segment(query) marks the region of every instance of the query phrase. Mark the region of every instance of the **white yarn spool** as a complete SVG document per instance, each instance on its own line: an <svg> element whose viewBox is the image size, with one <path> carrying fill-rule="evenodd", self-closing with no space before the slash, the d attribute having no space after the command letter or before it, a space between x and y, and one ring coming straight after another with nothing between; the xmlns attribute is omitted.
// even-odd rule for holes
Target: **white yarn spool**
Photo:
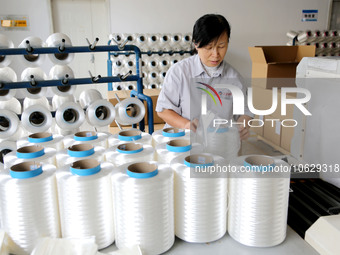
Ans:
<svg viewBox="0 0 340 255"><path fill-rule="evenodd" d="M127 90L137 90L137 88L136 84L130 83L128 83L124 85L124 89Z"/></svg>
<svg viewBox="0 0 340 255"><path fill-rule="evenodd" d="M124 59L115 59L113 63L113 66L114 70L119 69L119 70L124 67L125 67L124 64L125 64L123 60Z"/></svg>
<svg viewBox="0 0 340 255"><path fill-rule="evenodd" d="M0 84L3 83L17 82L17 76L13 69L9 67L4 67L0 68ZM16 94L16 89L5 90L1 89L0 92L0 101L6 101L12 99ZM2 56L0 56L0 67L1 65L1 60ZM1 34L0 36L0 41L1 39Z"/></svg>
<svg viewBox="0 0 340 255"><path fill-rule="evenodd" d="M34 105L30 106L22 112L21 122L23 126L27 131L32 133L43 132L47 131L51 126L52 124L52 117L51 112L47 108L42 105L37 104L39 105Z"/></svg>
<svg viewBox="0 0 340 255"><path fill-rule="evenodd" d="M58 196L59 200L62 238L85 238L91 236L95 236L99 250L111 245L114 241L114 224L111 173L114 168L112 164L106 162L101 163L93 159L87 159L74 162L71 166L66 166L58 170L57 174L58 188Z"/></svg>
<svg viewBox="0 0 340 255"><path fill-rule="evenodd" d="M60 228L56 182L55 175L55 166L47 164L42 164L35 162L26 162L13 166L10 170L6 170L0 173L0 185L1 209L2 221L4 229L14 243L10 248L10 252L14 254L27 255L31 253L38 239L39 238L47 236L54 238L60 237Z"/></svg>
<svg viewBox="0 0 340 255"><path fill-rule="evenodd" d="M34 81L42 81L46 80L46 75L43 70L39 67L28 67L22 72L21 76L21 80L24 81L30 81L34 78ZM38 99L46 95L47 88L45 87L33 87L25 89L22 90L24 97L28 97L34 99Z"/></svg>
<svg viewBox="0 0 340 255"><path fill-rule="evenodd" d="M65 65L55 65L50 69L49 78L53 80L58 80L73 79L74 77L74 73L73 71L69 66ZM60 86L56 86L50 87L54 95L65 96L70 95L74 95L75 92L77 88L77 86L62 85Z"/></svg>
<svg viewBox="0 0 340 255"><path fill-rule="evenodd" d="M298 33L294 31L288 31L286 34L287 37L292 40L293 39L296 37L297 37Z"/></svg>
<svg viewBox="0 0 340 255"><path fill-rule="evenodd" d="M158 71L153 71L149 72L147 77L150 84L151 83L155 83L155 84L159 83L159 78Z"/></svg>
<svg viewBox="0 0 340 255"><path fill-rule="evenodd" d="M154 46L159 45L160 38L160 34L154 33L150 34L148 34L147 39L149 45Z"/></svg>
<svg viewBox="0 0 340 255"><path fill-rule="evenodd" d="M125 33L122 35L123 39L124 37L123 42L126 40L128 41L127 43L128 45L132 45L136 43L137 34Z"/></svg>
<svg viewBox="0 0 340 255"><path fill-rule="evenodd" d="M117 167L127 163L137 162L140 161L152 161L156 159L154 159L154 155L155 149L151 146L152 145L135 143L131 142L132 143L125 143L117 145L114 146L108 149L105 154L106 161L113 163Z"/></svg>
<svg viewBox="0 0 340 255"><path fill-rule="evenodd" d="M182 139L182 138L186 139L190 139L190 130L188 129L182 130L184 129L172 128L166 128L162 130L156 130L152 135L152 143L153 147L155 147L159 144L164 143L170 141L174 139Z"/></svg>
<svg viewBox="0 0 340 255"><path fill-rule="evenodd" d="M8 99L10 100L0 102L0 109L5 109L10 110L17 114L21 114L22 112L22 108L21 104L18 99L14 98ZM9 91L12 91L16 89L13 89Z"/></svg>
<svg viewBox="0 0 340 255"><path fill-rule="evenodd" d="M69 102L63 104L57 109L55 117L55 120L57 124L61 129L69 131L77 130L83 123L85 120L85 115L83 109L77 104L73 102Z"/></svg>
<svg viewBox="0 0 340 255"><path fill-rule="evenodd" d="M63 149L64 149L63 141L64 137L61 135L44 132L40 133L35 133L23 138L17 140L16 144L17 148L26 147L24 146L38 145L43 147L46 148L51 147L49 148L54 148L57 152Z"/></svg>
<svg viewBox="0 0 340 255"><path fill-rule="evenodd" d="M46 54L40 54L42 55L36 54L32 54L29 52L28 53L24 55L20 55L19 57L24 64L29 66L32 67L42 66L46 58ZM19 44L18 48L25 48L29 51L30 49L28 46L28 43L32 49L37 48L45 47L45 43L38 37L32 36L26 38Z"/></svg>
<svg viewBox="0 0 340 255"><path fill-rule="evenodd" d="M108 138L109 147L113 147L113 146L130 142L151 145L152 140L152 136L150 134L146 133L134 128L130 129L122 130L117 134L114 134Z"/></svg>
<svg viewBox="0 0 340 255"><path fill-rule="evenodd" d="M203 152L202 146L199 144L191 144L189 139L175 139L173 140L159 144L155 147L155 160L161 164L170 164L171 160L179 156L186 155Z"/></svg>
<svg viewBox="0 0 340 255"><path fill-rule="evenodd" d="M124 89L125 88L123 83L114 83L113 88L114 91L119 91Z"/></svg>
<svg viewBox="0 0 340 255"><path fill-rule="evenodd" d="M284 241L286 234L287 220L288 200L289 194L290 172L277 172L263 169L271 165L288 167L286 168L290 169L289 165L283 161L266 156L252 155L247 155L236 159L230 164L238 169L242 166L250 165L255 167L255 171L229 179L229 202L228 225L228 231L230 236L237 241L247 246L260 247L271 247L279 244Z"/></svg>
<svg viewBox="0 0 340 255"><path fill-rule="evenodd" d="M64 65L68 64L72 61L74 57L74 53L63 53L63 48L61 47L71 47L72 43L70 39L66 34L60 33L54 33L49 36L46 41L47 47L58 47L60 51L60 53L49 54L49 57L52 62L56 64Z"/></svg>
<svg viewBox="0 0 340 255"><path fill-rule="evenodd" d="M14 48L14 44L13 43L7 36L0 34L0 49L3 49ZM12 58L14 58L10 55L3 55L5 56L0 56L0 68L8 66L12 62Z"/></svg>
<svg viewBox="0 0 340 255"><path fill-rule="evenodd" d="M26 146L19 148L15 151L13 151L7 154L4 158L4 166L5 168L9 168L14 165L19 163L31 161L42 162L47 164L56 165L56 149L52 148L45 148L40 145L28 145L30 146Z"/></svg>
<svg viewBox="0 0 340 255"><path fill-rule="evenodd" d="M175 181L174 185L175 189L175 232L176 236L187 242L202 243L215 241L223 237L227 229L227 178L214 178L210 177L196 178L192 177L192 172L198 167L224 165L224 159L218 156L214 156L210 154L192 154L189 156L181 156L176 158L171 161L171 167L174 171L175 175Z"/></svg>
<svg viewBox="0 0 340 255"><path fill-rule="evenodd" d="M109 137L107 133L90 131L83 131L70 135L66 136L64 139L64 147L67 148L73 145L80 144L90 144L94 146L99 146L104 148L108 148L108 137Z"/></svg>
<svg viewBox="0 0 340 255"><path fill-rule="evenodd" d="M187 34L183 34L182 37L181 45L184 50L190 50L191 48L192 38L192 34L190 33L185 33Z"/></svg>
<svg viewBox="0 0 340 255"><path fill-rule="evenodd" d="M16 113L13 112L5 109L4 109L0 111L0 139L4 139L9 138L14 135L17 131L19 127L20 121Z"/></svg>
<svg viewBox="0 0 340 255"><path fill-rule="evenodd" d="M79 98L79 102L82 108L86 110L86 118L89 124L95 127L99 127L108 126L114 119L116 114L114 106L108 101L102 98L100 92L94 89L91 89L84 91L80 94Z"/></svg>
<svg viewBox="0 0 340 255"><path fill-rule="evenodd" d="M170 38L170 42L169 42L172 48L176 47L180 47L179 46L182 40L182 34L178 33L179 34L171 34Z"/></svg>
<svg viewBox="0 0 340 255"><path fill-rule="evenodd" d="M123 42L124 38L123 39L123 34L119 33L114 33L109 35L110 40L113 40L113 38L116 42L121 43ZM115 42L111 42L111 44L115 45Z"/></svg>
<svg viewBox="0 0 340 255"><path fill-rule="evenodd" d="M130 97L123 100L115 105L116 115L115 113L117 122L123 125L130 125L135 124L139 122L144 118L145 114L145 107L143 103L137 98Z"/></svg>
<svg viewBox="0 0 340 255"><path fill-rule="evenodd" d="M23 111L24 111L28 108L32 106L38 105L42 105L40 106L44 107L49 110L51 109L51 107L47 98L45 97L40 97L42 98L35 99L29 98L25 98L23 102Z"/></svg>
<svg viewBox="0 0 340 255"><path fill-rule="evenodd" d="M113 190L114 198L115 222L116 226L116 245L119 249L134 245L139 245L143 254L153 255L160 254L168 250L174 244L173 185L173 173L171 169L164 165L159 165L153 161L148 162L130 163L121 166L118 171L112 176L114 191Z"/></svg>
<svg viewBox="0 0 340 255"><path fill-rule="evenodd" d="M159 88L159 84L153 83L151 85L150 83L147 87L147 89L155 89Z"/></svg>
<svg viewBox="0 0 340 255"><path fill-rule="evenodd" d="M15 150L17 149L16 142L14 141L5 140L0 142L0 165L3 169L4 165L3 166L4 161L4 156L13 151L17 151Z"/></svg>
<svg viewBox="0 0 340 255"><path fill-rule="evenodd" d="M235 159L238 155L239 150L241 145L239 132L237 127L224 127L222 128L208 128L206 132L206 139L203 144L206 144L206 149L205 147L206 152L216 155L222 156L224 158L228 161Z"/></svg>
<svg viewBox="0 0 340 255"><path fill-rule="evenodd" d="M102 253L97 252L99 246L95 242L95 238L91 237L83 238L82 239L76 238L54 238L44 237L39 239L34 249L30 255L61 255L59 254L68 255L99 255Z"/></svg>
<svg viewBox="0 0 340 255"><path fill-rule="evenodd" d="M90 144L77 144L71 146L66 149L59 152L56 155L57 166L58 168L71 164L76 161L86 159L93 159L97 160L101 163L104 159L104 155L105 149L102 147L98 146L94 146Z"/></svg>
<svg viewBox="0 0 340 255"><path fill-rule="evenodd" d="M158 63L158 67L160 71L167 71L169 69L170 65L170 59L172 58L168 57L160 57L158 58L157 59Z"/></svg>

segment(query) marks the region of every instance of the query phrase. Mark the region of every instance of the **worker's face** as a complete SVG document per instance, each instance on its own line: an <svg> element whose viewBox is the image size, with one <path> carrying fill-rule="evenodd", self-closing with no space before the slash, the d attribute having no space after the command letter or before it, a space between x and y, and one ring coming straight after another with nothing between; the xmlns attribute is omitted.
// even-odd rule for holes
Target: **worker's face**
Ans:
<svg viewBox="0 0 340 255"><path fill-rule="evenodd" d="M201 60L203 64L210 67L214 67L219 65L223 60L227 51L228 47L228 37L226 33L223 33L218 39L214 41L203 47L199 48L197 44L195 47Z"/></svg>

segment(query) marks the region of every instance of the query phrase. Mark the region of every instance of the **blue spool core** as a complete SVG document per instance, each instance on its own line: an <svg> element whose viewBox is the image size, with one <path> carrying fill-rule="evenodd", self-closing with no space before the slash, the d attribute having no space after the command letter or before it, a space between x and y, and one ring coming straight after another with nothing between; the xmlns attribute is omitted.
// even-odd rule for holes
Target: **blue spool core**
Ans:
<svg viewBox="0 0 340 255"><path fill-rule="evenodd" d="M16 156L21 159L32 159L40 157L46 154L45 153L43 146L33 145L31 146L26 146L18 149L16 153Z"/></svg>
<svg viewBox="0 0 340 255"><path fill-rule="evenodd" d="M101 167L100 163L96 160L92 159L87 159L83 160L80 160L75 162L70 166L70 170L73 175L84 176L88 176L93 175L101 171Z"/></svg>
<svg viewBox="0 0 340 255"><path fill-rule="evenodd" d="M76 144L78 145L74 145L70 147L69 147L67 151L69 156L74 157L85 157L93 155L95 152L94 148L92 145L88 144Z"/></svg>
<svg viewBox="0 0 340 255"><path fill-rule="evenodd" d="M35 177L43 173L42 167L40 164L32 161L33 162L26 162L20 163L15 165L10 168L10 175L12 178L19 179L27 179Z"/></svg>
<svg viewBox="0 0 340 255"><path fill-rule="evenodd" d="M135 154L140 152L143 151L143 146L140 144L131 143L128 143L124 144L118 145L116 150L120 153L127 154Z"/></svg>
<svg viewBox="0 0 340 255"><path fill-rule="evenodd" d="M165 137L178 137L185 136L185 131L183 129L173 128L165 128L167 129L163 129L162 134Z"/></svg>
<svg viewBox="0 0 340 255"><path fill-rule="evenodd" d="M82 132L78 132L74 134L74 140L77 141L90 141L98 139L98 135L94 132L90 131L86 131Z"/></svg>
<svg viewBox="0 0 340 255"><path fill-rule="evenodd" d="M141 162L139 163L135 163L128 166L126 171L128 176L133 178L142 179L152 178L158 174L158 169L156 164L149 163L145 162Z"/></svg>
<svg viewBox="0 0 340 255"><path fill-rule="evenodd" d="M199 167L203 167L212 166L214 165L214 161L212 156L200 154L196 154L192 155L185 157L184 162L184 164L188 167L194 168Z"/></svg>
<svg viewBox="0 0 340 255"><path fill-rule="evenodd" d="M142 137L141 131L137 130L128 130L124 131L120 131L118 135L118 139L121 141L133 141L140 140Z"/></svg>
<svg viewBox="0 0 340 255"><path fill-rule="evenodd" d="M31 143L41 143L48 142L53 140L53 135L50 133L36 133L34 134L33 134L29 136L28 137L28 141Z"/></svg>
<svg viewBox="0 0 340 255"><path fill-rule="evenodd" d="M169 141L166 145L166 149L171 152L178 152L178 153L182 152L186 152L191 150L192 146L189 140L179 139L174 139L176 140Z"/></svg>

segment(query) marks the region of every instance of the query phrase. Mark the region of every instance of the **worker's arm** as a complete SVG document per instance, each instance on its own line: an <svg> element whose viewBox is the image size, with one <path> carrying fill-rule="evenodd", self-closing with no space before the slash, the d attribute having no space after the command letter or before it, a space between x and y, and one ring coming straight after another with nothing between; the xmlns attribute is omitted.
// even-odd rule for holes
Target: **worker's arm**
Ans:
<svg viewBox="0 0 340 255"><path fill-rule="evenodd" d="M253 118L247 115L241 115L237 120L238 124L240 122L245 123L245 126L241 125L238 125L240 137L241 140L246 140L249 136L249 128L248 121L252 119Z"/></svg>
<svg viewBox="0 0 340 255"><path fill-rule="evenodd" d="M181 116L174 111L169 109L165 109L161 112L157 112L158 116L163 119L166 123L173 127L179 128L182 129L191 129L195 131L198 125L191 123L191 121Z"/></svg>

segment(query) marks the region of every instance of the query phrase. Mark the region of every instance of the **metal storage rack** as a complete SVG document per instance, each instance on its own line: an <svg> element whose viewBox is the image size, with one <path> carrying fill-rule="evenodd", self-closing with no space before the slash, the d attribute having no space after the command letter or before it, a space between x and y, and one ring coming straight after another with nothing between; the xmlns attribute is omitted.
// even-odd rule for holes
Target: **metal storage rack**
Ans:
<svg viewBox="0 0 340 255"><path fill-rule="evenodd" d="M0 90L6 90L24 88L34 88L56 86L66 86L90 84L108 83L117 82L137 81L137 91L131 91L131 95L147 101L148 113L149 133L153 134L153 121L152 102L151 98L143 94L143 87L140 69L140 63L141 51L137 46L131 45L112 45L96 46L99 39L97 37L95 42L86 46L76 46L44 47L34 48L27 42L27 48L18 48L0 49L0 56L9 55L20 55L43 54L57 54L80 53L108 52L110 56L113 52L122 52L131 51L135 53L136 57L136 74L131 74L131 72L125 75L119 76L113 76L109 72L107 77L97 76L93 76L86 78L75 78L71 79L67 77L59 80L52 80L36 81L33 76L31 81L4 83L0 83ZM144 131L145 128L144 119L139 124L140 130Z"/></svg>

